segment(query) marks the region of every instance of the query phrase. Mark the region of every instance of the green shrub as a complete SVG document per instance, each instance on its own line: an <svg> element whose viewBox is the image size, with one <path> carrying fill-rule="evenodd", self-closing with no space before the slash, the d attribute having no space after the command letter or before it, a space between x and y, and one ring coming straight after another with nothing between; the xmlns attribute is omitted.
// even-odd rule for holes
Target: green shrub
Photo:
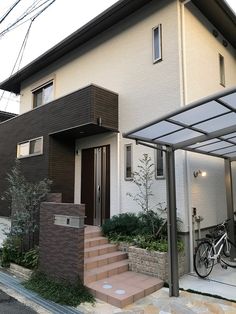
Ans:
<svg viewBox="0 0 236 314"><path fill-rule="evenodd" d="M39 248L37 247L35 247L24 254L21 261L20 262L21 265L27 267L31 269L37 269L39 260Z"/></svg>
<svg viewBox="0 0 236 314"><path fill-rule="evenodd" d="M2 253L1 260L1 265L4 267L8 267L10 266L10 262L13 262L18 263L20 260L22 255L21 252L21 240L19 237L15 236L13 236L6 238L6 239L3 243Z"/></svg>
<svg viewBox="0 0 236 314"><path fill-rule="evenodd" d="M104 234L105 235L109 237L113 235L123 235L127 236L136 235L138 231L139 227L139 220L137 216L133 213L124 213L114 216L110 219L105 221L105 222L102 226L102 230Z"/></svg>
<svg viewBox="0 0 236 314"><path fill-rule="evenodd" d="M153 210L150 210L145 212L141 212L138 214L139 222L139 230L140 228L139 234L146 235L152 235L153 239L158 239L162 237L167 238L167 227L166 220L160 216L157 212Z"/></svg>
<svg viewBox="0 0 236 314"><path fill-rule="evenodd" d="M76 284L72 284L68 282L64 281L60 281L48 278L45 274L37 272L32 275L30 279L23 284L28 289L32 290L41 295L42 297L63 305L76 306L83 302L87 302L94 303L94 298L79 280Z"/></svg>

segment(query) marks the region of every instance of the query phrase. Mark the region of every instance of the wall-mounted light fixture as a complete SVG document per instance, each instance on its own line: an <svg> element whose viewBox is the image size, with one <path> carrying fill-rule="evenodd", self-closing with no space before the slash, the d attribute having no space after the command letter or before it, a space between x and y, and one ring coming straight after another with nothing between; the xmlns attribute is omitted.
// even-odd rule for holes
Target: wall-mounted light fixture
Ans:
<svg viewBox="0 0 236 314"><path fill-rule="evenodd" d="M193 172L194 177L197 178L199 176L205 177L207 174L207 172L205 171L197 170Z"/></svg>

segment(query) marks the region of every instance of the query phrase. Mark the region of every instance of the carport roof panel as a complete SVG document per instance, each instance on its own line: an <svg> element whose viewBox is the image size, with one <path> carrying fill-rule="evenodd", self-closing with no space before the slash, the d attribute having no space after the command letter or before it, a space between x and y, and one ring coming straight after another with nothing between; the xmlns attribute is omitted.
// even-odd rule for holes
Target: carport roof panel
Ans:
<svg viewBox="0 0 236 314"><path fill-rule="evenodd" d="M125 134L124 137L150 143L169 146L175 149L182 149L224 158L236 159L236 87L216 94L186 106L177 111Z"/></svg>

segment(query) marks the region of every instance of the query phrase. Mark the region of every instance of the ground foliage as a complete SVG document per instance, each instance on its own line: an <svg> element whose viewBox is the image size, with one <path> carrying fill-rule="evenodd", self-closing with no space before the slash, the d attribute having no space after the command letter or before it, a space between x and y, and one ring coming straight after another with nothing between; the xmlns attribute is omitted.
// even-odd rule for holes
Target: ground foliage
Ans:
<svg viewBox="0 0 236 314"><path fill-rule="evenodd" d="M43 273L35 272L28 281L25 282L24 285L26 288L34 291L43 297L47 299L63 305L73 306L77 306L81 303L86 302L94 303L95 301L93 296L89 292L87 288L82 284L80 280L75 284L70 283L65 281L60 281L53 279L49 278Z"/></svg>

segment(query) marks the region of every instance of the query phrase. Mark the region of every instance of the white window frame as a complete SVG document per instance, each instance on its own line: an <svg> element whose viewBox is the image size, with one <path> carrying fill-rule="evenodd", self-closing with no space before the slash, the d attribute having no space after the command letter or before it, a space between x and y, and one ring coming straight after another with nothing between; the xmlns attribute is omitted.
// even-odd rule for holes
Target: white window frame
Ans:
<svg viewBox="0 0 236 314"><path fill-rule="evenodd" d="M163 25L159 24L153 28L152 29L152 43L153 59L153 64L158 63L156 62L162 61L162 26ZM158 45L159 47L159 56L157 59L155 56L155 31L158 30L159 36L158 35L159 41Z"/></svg>
<svg viewBox="0 0 236 314"><path fill-rule="evenodd" d="M35 138L25 141L19 142L17 145L17 159L21 159L35 156L43 155L43 136ZM30 143L33 141L38 140L40 139L41 141L41 145L40 152L38 153L31 153L30 155ZM20 155L20 145L23 144L24 144L27 143L29 144L29 150L27 155L21 156Z"/></svg>
<svg viewBox="0 0 236 314"><path fill-rule="evenodd" d="M158 175L157 172L159 160L158 159L158 153L161 153L161 151L157 149L155 149L155 177L157 180L161 179L165 179L166 174L165 167L166 166L165 159L165 153L163 150L162 152L163 156L162 154L163 169L163 173L162 175ZM157 146L157 147L162 148L162 146L158 145Z"/></svg>
<svg viewBox="0 0 236 314"><path fill-rule="evenodd" d="M133 180L133 174L132 176L133 170L133 146L130 142L130 144L125 144L124 147L124 177L126 181L130 181ZM131 161L130 161L131 163L131 175L129 178L127 175L127 147L128 147L132 148L130 149L131 157L130 155Z"/></svg>
<svg viewBox="0 0 236 314"><path fill-rule="evenodd" d="M50 80L42 84L43 85L38 86L32 90L30 91L32 91L33 101L32 99L33 105L33 109L38 108L50 102L51 101L47 102L43 103L43 101L41 105L37 106L35 106L35 92L36 94L39 90L43 89L42 90L46 87L52 84L52 89L53 87L52 94L52 98L51 102L54 98L54 80L52 80L54 79Z"/></svg>

